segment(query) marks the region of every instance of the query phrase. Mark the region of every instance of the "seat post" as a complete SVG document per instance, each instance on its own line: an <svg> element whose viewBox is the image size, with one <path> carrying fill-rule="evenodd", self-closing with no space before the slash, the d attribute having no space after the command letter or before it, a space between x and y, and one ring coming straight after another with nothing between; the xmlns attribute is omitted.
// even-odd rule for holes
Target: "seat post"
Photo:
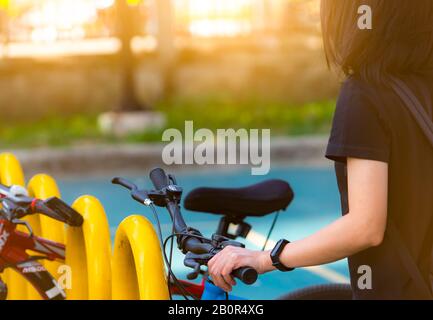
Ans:
<svg viewBox="0 0 433 320"><path fill-rule="evenodd" d="M246 238L251 229L251 225L245 222L244 221L245 217L238 217L234 218L230 215L224 215L220 220L217 230L217 234L228 238L233 240L239 237ZM233 234L229 232L229 229L231 225L235 225L236 227L235 233Z"/></svg>

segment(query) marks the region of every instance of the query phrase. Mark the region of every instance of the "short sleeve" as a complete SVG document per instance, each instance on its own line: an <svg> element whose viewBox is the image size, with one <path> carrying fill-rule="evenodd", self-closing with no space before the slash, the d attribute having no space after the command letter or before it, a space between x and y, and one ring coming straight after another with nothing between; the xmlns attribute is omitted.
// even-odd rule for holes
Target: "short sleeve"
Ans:
<svg viewBox="0 0 433 320"><path fill-rule="evenodd" d="M388 132L375 107L372 101L373 97L367 95L367 91L363 89L359 82L352 79L349 79L343 84L337 104L333 122L333 126L326 153L326 158L340 162L346 162L347 157L388 162L390 158L390 144Z"/></svg>

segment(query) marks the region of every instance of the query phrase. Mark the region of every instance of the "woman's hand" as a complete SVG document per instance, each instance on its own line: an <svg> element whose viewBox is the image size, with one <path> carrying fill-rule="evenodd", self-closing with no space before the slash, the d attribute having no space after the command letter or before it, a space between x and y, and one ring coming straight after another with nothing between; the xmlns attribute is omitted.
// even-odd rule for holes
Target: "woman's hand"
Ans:
<svg viewBox="0 0 433 320"><path fill-rule="evenodd" d="M269 251L254 251L238 247L228 246L213 257L208 264L209 272L215 285L227 292L232 291L232 286L236 285L236 282L231 275L232 272L237 269L243 267L250 267L255 269L260 274L273 270L272 264Z"/></svg>

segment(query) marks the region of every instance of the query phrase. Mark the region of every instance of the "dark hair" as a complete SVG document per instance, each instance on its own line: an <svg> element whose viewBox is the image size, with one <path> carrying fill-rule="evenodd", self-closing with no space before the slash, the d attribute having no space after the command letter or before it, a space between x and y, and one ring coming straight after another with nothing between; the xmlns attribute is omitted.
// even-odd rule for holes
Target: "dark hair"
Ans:
<svg viewBox="0 0 433 320"><path fill-rule="evenodd" d="M321 8L323 39L328 65L337 67L343 71L345 75L355 74L366 80L372 80L381 81L388 74L398 75L412 73L431 73L433 69L433 0L322 0ZM361 5L369 5L372 11L372 29L360 29L357 24L360 17L358 11Z"/></svg>

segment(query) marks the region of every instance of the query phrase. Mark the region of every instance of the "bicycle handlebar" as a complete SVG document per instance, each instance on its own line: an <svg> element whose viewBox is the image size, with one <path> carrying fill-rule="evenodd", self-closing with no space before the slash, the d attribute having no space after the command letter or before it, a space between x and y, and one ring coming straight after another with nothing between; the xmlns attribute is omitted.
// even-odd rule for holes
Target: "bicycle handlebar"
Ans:
<svg viewBox="0 0 433 320"><path fill-rule="evenodd" d="M181 239L178 238L182 250L199 254L209 253L216 254L218 251L211 243L204 243L194 236L189 236L185 235L185 238ZM174 229L176 233L183 234L187 232L188 228L179 209L178 204L168 200L166 208L167 208L175 224ZM160 168L155 168L150 173L150 179L157 190L160 191L170 186L168 178L164 170ZM255 269L248 267L243 267L233 271L232 275L248 285L255 283L257 279L258 275Z"/></svg>
<svg viewBox="0 0 433 320"><path fill-rule="evenodd" d="M44 201L38 199L34 199L36 200L32 203L32 213L37 213L42 214L59 221L66 223L68 221L62 217L58 216L58 214L49 208L45 205Z"/></svg>
<svg viewBox="0 0 433 320"><path fill-rule="evenodd" d="M61 200L55 197L53 197L46 200L42 200L36 199L32 202L31 208L33 213L38 213L43 214L51 218L56 220L67 224L74 227L80 227L84 221L82 216L77 212Z"/></svg>
<svg viewBox="0 0 433 320"><path fill-rule="evenodd" d="M118 185L122 186L132 191L137 189L137 186L134 184L130 182L125 179L118 177L116 177L112 179L112 183Z"/></svg>
<svg viewBox="0 0 433 320"><path fill-rule="evenodd" d="M131 182L125 179L117 177L112 179L112 183L118 185L122 186L131 191L132 198L142 204L149 205L153 203L158 206L166 208L173 222L173 228L176 235L179 248L186 254L190 253L207 257L206 259L196 258L206 265L207 261L224 248L220 247L221 242L216 243L214 240L204 238L198 231L193 231L187 225L180 211L179 205L182 189L175 185L174 177L166 175L164 169L156 168L151 171L149 176L156 190L154 191L139 190L137 186ZM233 271L232 275L248 285L253 284L257 279L258 275L255 269L249 267L245 267Z"/></svg>
<svg viewBox="0 0 433 320"><path fill-rule="evenodd" d="M149 176L156 190L161 190L165 188L169 185L169 181L167 176L164 170L160 168L155 168L150 172Z"/></svg>
<svg viewBox="0 0 433 320"><path fill-rule="evenodd" d="M8 220L20 219L28 215L37 213L45 215L51 218L65 223L71 226L78 227L83 224L83 217L76 211L60 199L56 197L53 197L45 200L29 197L27 190L19 186L15 186L7 187L0 184L0 198L3 203L2 214L6 216Z"/></svg>

